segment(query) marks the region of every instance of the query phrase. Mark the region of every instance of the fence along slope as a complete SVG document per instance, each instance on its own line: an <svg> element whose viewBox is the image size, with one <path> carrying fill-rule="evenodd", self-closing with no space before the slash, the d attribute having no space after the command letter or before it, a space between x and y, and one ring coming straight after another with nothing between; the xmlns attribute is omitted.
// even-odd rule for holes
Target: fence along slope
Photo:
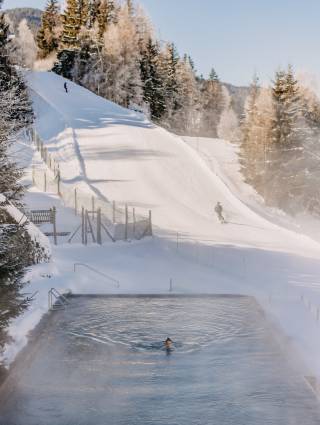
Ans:
<svg viewBox="0 0 320 425"><path fill-rule="evenodd" d="M76 215L82 214L82 208L88 214L91 223L95 226L100 225L97 219L98 215L98 211L101 211L101 225L107 236L115 241L134 239L139 240L148 236L152 236L152 214L150 210L145 213L137 213L135 207L126 205L124 206L118 206L114 201L110 202L100 199L96 196L85 193L79 186L65 183L61 174L58 162L48 148L46 147L34 128L33 127L30 136L44 163L44 166L33 166L32 173L33 184L44 191L58 194L65 206L73 208Z"/></svg>

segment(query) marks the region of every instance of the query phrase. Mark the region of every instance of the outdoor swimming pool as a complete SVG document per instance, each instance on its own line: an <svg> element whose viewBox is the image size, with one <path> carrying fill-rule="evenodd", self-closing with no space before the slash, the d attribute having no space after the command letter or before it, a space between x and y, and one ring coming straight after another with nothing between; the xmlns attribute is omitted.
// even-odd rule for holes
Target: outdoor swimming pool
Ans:
<svg viewBox="0 0 320 425"><path fill-rule="evenodd" d="M316 399L304 380L291 365L274 336L273 331L253 298L230 296L202 297L147 297L74 297L66 310L54 312L40 332L40 336L26 351L28 360L19 367L18 378L13 380L0 408L0 425L144 425L148 424L171 425L202 425L206 424L231 425L315 425L320 423L320 409ZM163 341L168 335L176 342L169 353L163 347Z"/></svg>

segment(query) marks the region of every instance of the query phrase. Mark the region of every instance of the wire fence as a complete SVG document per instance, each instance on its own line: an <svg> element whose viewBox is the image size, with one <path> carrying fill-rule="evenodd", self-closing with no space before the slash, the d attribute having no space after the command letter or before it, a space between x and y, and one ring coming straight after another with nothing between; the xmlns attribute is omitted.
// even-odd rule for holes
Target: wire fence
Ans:
<svg viewBox="0 0 320 425"><path fill-rule="evenodd" d="M96 195L88 192L79 185L74 185L65 183L58 162L53 154L51 154L35 130L34 128L31 133L31 138L42 158L44 164L34 165L32 171L32 180L34 185L45 192L57 194L62 200L64 205L74 210L75 215L85 215L88 219L89 225L98 226L98 214L105 232L113 241L135 239L139 240L147 236L152 236L152 214L150 210L143 213L140 208L138 214L134 206L126 205L119 205L114 201L108 201L101 199Z"/></svg>
<svg viewBox="0 0 320 425"><path fill-rule="evenodd" d="M179 256L188 260L191 260L200 265L212 268L217 272L230 274L236 278L245 279L248 273L247 254L242 253L243 250L235 247L231 250L229 245L221 245L218 241L199 236L198 238L189 235L182 232L172 232L164 234L159 233L157 236L161 242L162 246L171 251L176 252Z"/></svg>

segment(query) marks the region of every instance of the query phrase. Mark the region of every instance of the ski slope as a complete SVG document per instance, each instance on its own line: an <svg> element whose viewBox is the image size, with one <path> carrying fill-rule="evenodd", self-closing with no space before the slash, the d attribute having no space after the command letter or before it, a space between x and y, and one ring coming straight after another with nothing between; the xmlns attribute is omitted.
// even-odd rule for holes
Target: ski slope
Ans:
<svg viewBox="0 0 320 425"><path fill-rule="evenodd" d="M115 105L68 81L69 93L63 90L64 79L52 73L28 72L26 76L31 92L36 114L36 128L49 150L59 162L62 178L66 185L102 198L128 204L142 209L152 208L156 237L137 242L83 246L77 243L67 244L60 238L58 247L52 247L52 262L32 267L27 277L30 282L26 290L37 295L29 310L10 324L9 334L13 338L3 354L8 365L27 341L28 332L35 327L47 309L48 290L54 287L62 292L70 290L76 293L167 293L171 284L175 293L236 293L254 296L263 308L268 318L288 336L287 350L291 350L303 359L302 374L320 376L320 346L317 310L320 306L320 251L318 243L292 229L286 229L274 215L265 213L261 205L257 209L256 194L244 185L238 171L233 147L221 141L213 148L212 141L208 139L200 145L205 154L199 155L197 140L186 141L152 124L141 115ZM43 167L39 153L23 142L17 152L30 160L26 166L25 184L30 186L25 199L28 208L49 208L54 204L58 212L58 230L72 231L79 223L72 209L66 208L56 194L45 192L31 185L31 165ZM74 263L84 263L120 281L120 288L116 289L84 267L74 274ZM221 201L226 212L228 223L221 226L213 211L216 201Z"/></svg>
<svg viewBox="0 0 320 425"><path fill-rule="evenodd" d="M319 246L309 238L281 227L262 217L244 204L228 187L219 173L214 173L202 158L180 138L151 123L143 115L126 109L95 95L89 91L68 81L69 93L65 92L63 85L65 80L53 73L43 72L28 72L27 77L37 118L36 124L38 132L47 145L49 152L53 152L60 164L61 175L64 182L70 185L70 191L75 185L80 189L106 200L114 200L120 204L128 204L135 207L152 209L154 223L160 231L179 232L200 240L211 240L216 243L237 245L292 252L300 252L302 244L306 255L313 255L319 251ZM222 203L228 223L227 225L220 225L213 208L218 200Z"/></svg>

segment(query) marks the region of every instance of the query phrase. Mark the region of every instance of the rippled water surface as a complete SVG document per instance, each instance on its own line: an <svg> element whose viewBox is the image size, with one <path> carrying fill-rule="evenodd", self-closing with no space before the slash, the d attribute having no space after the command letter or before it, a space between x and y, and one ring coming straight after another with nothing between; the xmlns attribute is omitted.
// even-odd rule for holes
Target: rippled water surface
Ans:
<svg viewBox="0 0 320 425"><path fill-rule="evenodd" d="M0 425L143 425L148 424L171 425L230 425L311 425L320 423L320 412L318 403L303 379L290 363L254 300L246 297L209 297L205 298L143 297L81 297L72 299L70 307L64 311L55 312L38 340L28 350L27 360L10 388L10 393L0 405ZM174 342L171 350L164 349L163 340L169 336Z"/></svg>

